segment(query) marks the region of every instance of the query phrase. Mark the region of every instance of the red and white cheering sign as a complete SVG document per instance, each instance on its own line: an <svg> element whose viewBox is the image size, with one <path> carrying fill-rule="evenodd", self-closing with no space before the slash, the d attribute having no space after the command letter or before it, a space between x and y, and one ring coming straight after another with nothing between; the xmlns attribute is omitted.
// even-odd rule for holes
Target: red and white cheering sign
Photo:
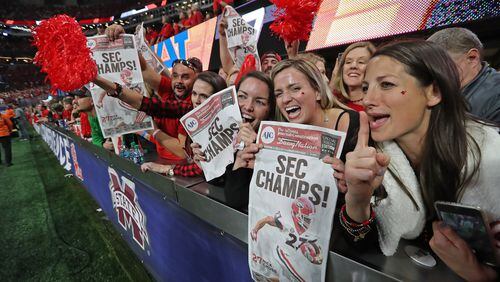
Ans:
<svg viewBox="0 0 500 282"><path fill-rule="evenodd" d="M224 174L226 166L234 162L234 149L233 142L239 130L239 126L242 122L241 114L239 109L235 87L231 86L211 96L200 105L188 113L180 119L181 123L193 141L201 145L201 146L207 160L199 163L204 172L205 177L207 181Z"/></svg>
<svg viewBox="0 0 500 282"><path fill-rule="evenodd" d="M263 121L260 126L257 142L264 145L257 155L250 187L249 212L249 264L253 279L257 281L266 281L274 279L281 281L324 281L326 276L326 263L335 207L338 193L332 167L321 160L326 156L340 157L346 133L320 127L298 124Z"/></svg>

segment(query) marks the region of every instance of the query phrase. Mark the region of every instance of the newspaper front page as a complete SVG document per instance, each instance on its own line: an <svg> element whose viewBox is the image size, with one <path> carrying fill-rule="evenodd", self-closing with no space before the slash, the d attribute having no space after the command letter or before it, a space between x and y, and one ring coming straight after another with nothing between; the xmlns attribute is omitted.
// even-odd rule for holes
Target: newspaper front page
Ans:
<svg viewBox="0 0 500 282"><path fill-rule="evenodd" d="M226 166L234 162L234 141L237 135L242 119L237 99L235 87L232 86L212 95L199 106L188 113L180 119L181 123L193 141L200 144L202 149L205 153L206 161L199 162L207 181L220 176L224 174Z"/></svg>
<svg viewBox="0 0 500 282"><path fill-rule="evenodd" d="M135 90L143 95L147 95L143 80L136 46L133 35L124 34L118 39L111 43L105 35L91 37L87 38L87 45L92 52L93 58L96 62L98 69L98 73L101 77L120 84L130 89ZM103 135L106 138L139 131L153 129L152 119L144 113L136 110L129 105L123 102L118 99L107 96L105 91L94 83L90 83L89 85Z"/></svg>
<svg viewBox="0 0 500 282"><path fill-rule="evenodd" d="M252 54L255 58L256 62L256 69L260 71L260 61L257 48L258 39L256 29L250 25L238 14L234 8L227 5L224 11L224 16L226 17L228 26L226 30L226 34L229 52L236 67L240 70L245 58L248 54Z"/></svg>
<svg viewBox="0 0 500 282"><path fill-rule="evenodd" d="M161 60L156 56L151 48L147 44L144 37L145 31L143 27L143 23L139 24L141 25L137 25L135 35L136 46L138 46L138 51L143 57L147 63L149 65L153 68L155 72L160 73L165 70L165 66Z"/></svg>
<svg viewBox="0 0 500 282"><path fill-rule="evenodd" d="M249 264L252 276L255 281L270 281L274 279L281 281L325 281L326 263L334 212L338 193L332 167L321 160L326 156L340 157L345 137L345 133L314 126L286 123L262 121L256 141L264 146L257 155L250 187L249 210Z"/></svg>

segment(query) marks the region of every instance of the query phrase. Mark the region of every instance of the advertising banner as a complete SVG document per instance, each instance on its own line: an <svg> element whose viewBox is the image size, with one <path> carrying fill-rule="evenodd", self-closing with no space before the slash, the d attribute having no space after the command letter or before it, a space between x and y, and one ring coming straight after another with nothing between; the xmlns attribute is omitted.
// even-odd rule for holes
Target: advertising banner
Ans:
<svg viewBox="0 0 500 282"><path fill-rule="evenodd" d="M166 198L162 193L135 177L115 163L109 163L102 158L96 157L95 153L85 147L94 146L82 139L75 141L63 134L44 125L34 125L65 168L71 168L74 175L78 178L98 204L131 249L144 264L157 281L251 281L246 258L246 245L228 236L221 236L219 230L181 208L178 203ZM120 158L112 154L111 158Z"/></svg>
<svg viewBox="0 0 500 282"><path fill-rule="evenodd" d="M200 59L203 65L203 70L208 70L211 56L215 30L217 23L217 18L213 18L204 22L165 40L151 47L153 50L169 69L171 67L173 62L177 59L186 59L193 57Z"/></svg>

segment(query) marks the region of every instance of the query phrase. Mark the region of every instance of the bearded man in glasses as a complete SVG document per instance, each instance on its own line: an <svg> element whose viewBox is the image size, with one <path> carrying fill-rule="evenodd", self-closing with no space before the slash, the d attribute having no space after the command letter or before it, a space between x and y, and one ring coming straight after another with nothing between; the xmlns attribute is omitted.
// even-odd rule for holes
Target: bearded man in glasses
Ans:
<svg viewBox="0 0 500 282"><path fill-rule="evenodd" d="M139 55L141 63L141 68L144 81L157 93L159 97L144 97L137 92L109 81L98 76L94 82L109 93L108 95L115 97L127 103L134 108L143 111L154 118L157 128L172 137L173 146L169 146L169 151L154 140L154 132L150 132L150 141L157 145L157 152L161 158L169 161L182 162L186 157L184 149L185 141L187 135L179 120L182 115L188 112L192 109L191 92L198 73L202 71L202 62L197 58L193 57L186 60L182 59L175 60L172 65L172 75L159 74ZM112 42L125 32L122 26L116 25L112 25L106 29L106 34Z"/></svg>

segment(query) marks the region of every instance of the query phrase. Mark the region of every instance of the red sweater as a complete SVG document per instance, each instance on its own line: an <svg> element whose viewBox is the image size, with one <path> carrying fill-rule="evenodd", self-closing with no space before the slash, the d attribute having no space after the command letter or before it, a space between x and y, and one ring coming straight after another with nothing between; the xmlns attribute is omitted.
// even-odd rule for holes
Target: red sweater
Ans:
<svg viewBox="0 0 500 282"><path fill-rule="evenodd" d="M190 18L189 17L191 27L199 24L203 22L203 16L201 12L199 11L195 11Z"/></svg>
<svg viewBox="0 0 500 282"><path fill-rule="evenodd" d="M174 29L171 23L165 23L162 28L160 34L163 38L164 39L170 38L170 37L174 35Z"/></svg>

